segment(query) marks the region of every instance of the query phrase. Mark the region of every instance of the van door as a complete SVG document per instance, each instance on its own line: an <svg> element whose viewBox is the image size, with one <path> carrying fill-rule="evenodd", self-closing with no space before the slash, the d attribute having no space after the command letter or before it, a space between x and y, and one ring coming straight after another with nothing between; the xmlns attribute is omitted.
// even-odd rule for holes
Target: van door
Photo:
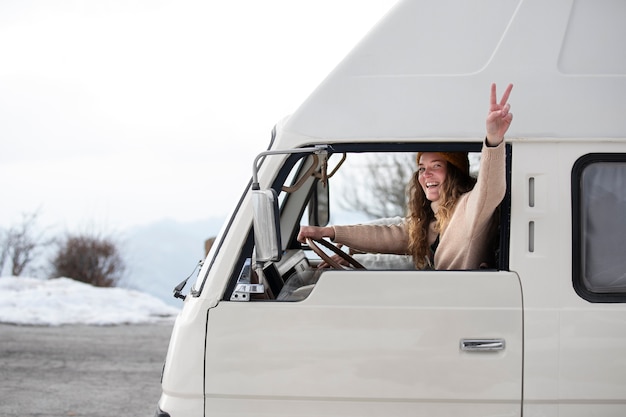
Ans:
<svg viewBox="0 0 626 417"><path fill-rule="evenodd" d="M208 312L205 372L206 415L269 416L412 416L519 416L521 411L523 335L522 326L522 296L518 276L511 272L482 271L330 271L322 273L309 297L300 302L242 302L222 301Z"/></svg>

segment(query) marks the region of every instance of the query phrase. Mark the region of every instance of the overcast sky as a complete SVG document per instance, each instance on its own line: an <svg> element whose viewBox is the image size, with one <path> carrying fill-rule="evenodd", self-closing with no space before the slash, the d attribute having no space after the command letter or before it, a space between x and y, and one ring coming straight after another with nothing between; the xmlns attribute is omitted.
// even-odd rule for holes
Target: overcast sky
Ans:
<svg viewBox="0 0 626 417"><path fill-rule="evenodd" d="M272 126L295 109L378 20L394 5L397 0L244 0L2 0L0 10L0 228L20 222L22 214L38 211L41 224L68 230L92 228L109 231L166 218L185 222L226 215L232 209L251 173L253 157L268 146Z"/></svg>

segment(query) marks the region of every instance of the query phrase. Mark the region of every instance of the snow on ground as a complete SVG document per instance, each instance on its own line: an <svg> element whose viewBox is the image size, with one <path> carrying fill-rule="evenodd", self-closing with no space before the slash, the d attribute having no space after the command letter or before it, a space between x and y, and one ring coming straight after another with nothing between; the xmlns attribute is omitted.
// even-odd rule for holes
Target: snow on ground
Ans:
<svg viewBox="0 0 626 417"><path fill-rule="evenodd" d="M138 291L119 288L99 288L67 278L60 278L45 280L23 277L0 277L0 323L23 325L40 325L51 326L73 324L106 325L152 323L174 320L180 310L150 295Z"/></svg>

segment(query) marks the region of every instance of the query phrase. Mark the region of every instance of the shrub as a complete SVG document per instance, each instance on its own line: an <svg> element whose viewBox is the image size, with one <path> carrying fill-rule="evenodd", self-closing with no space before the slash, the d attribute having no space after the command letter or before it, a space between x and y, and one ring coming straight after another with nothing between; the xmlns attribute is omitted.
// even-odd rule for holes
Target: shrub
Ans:
<svg viewBox="0 0 626 417"><path fill-rule="evenodd" d="M59 245L58 250L52 261L53 277L67 277L99 287L114 287L122 277L125 268L125 264L115 243L109 238L85 235L68 235Z"/></svg>

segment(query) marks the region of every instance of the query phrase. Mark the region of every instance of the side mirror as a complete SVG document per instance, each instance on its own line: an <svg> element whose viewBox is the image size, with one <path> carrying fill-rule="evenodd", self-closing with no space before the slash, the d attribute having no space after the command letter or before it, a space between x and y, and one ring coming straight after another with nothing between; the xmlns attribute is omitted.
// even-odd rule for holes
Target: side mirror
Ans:
<svg viewBox="0 0 626 417"><path fill-rule="evenodd" d="M326 146L318 146L316 147L282 150L268 150L257 155L253 163L252 178L251 195L253 207L253 220L256 260L260 262L273 261L279 261L282 253L282 248L280 232L280 213L279 215L277 192L273 189L261 190L258 178L259 165L267 155L278 155L300 153L306 153L327 154Z"/></svg>
<svg viewBox="0 0 626 417"><path fill-rule="evenodd" d="M261 262L270 261L280 261L281 255L280 219L279 216L277 192L273 189L263 190L252 189L251 194L253 209L253 220L256 260Z"/></svg>

